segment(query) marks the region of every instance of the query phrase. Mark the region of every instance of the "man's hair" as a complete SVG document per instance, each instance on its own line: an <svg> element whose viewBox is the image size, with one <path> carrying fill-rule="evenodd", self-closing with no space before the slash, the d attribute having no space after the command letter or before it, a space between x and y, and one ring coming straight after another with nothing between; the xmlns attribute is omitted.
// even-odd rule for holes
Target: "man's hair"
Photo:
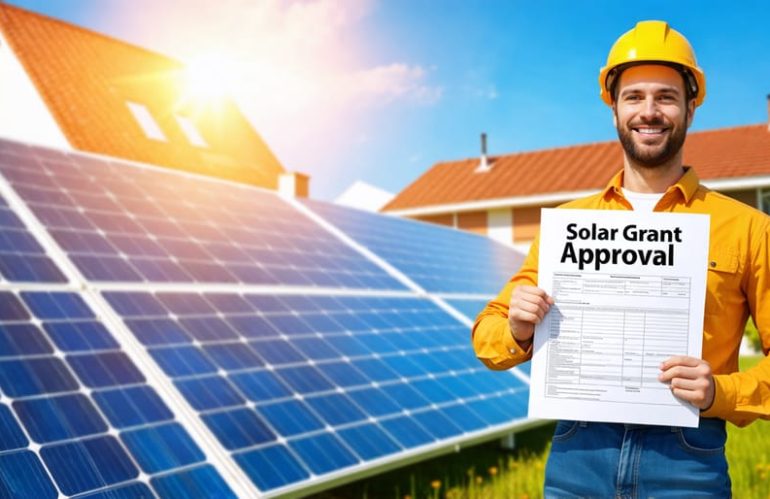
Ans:
<svg viewBox="0 0 770 499"><path fill-rule="evenodd" d="M609 92L612 97L613 102L617 102L618 90L618 83L622 72L631 67L641 65L646 65L650 64L666 66L676 70L682 76L686 102L696 98L698 94L698 87L697 82L692 72L682 65L665 61L639 61L622 64L614 68L608 73L607 78Z"/></svg>

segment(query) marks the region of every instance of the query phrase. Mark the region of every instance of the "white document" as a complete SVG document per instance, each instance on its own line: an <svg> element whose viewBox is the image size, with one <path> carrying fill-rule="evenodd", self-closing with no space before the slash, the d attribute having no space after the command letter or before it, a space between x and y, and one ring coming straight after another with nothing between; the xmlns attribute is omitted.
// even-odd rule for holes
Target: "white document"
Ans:
<svg viewBox="0 0 770 499"><path fill-rule="evenodd" d="M555 304L535 331L528 416L543 418L696 427L699 419L699 409L674 397L668 385L658 381L660 362L673 355L701 357L710 221L708 215L602 210L542 209L539 257L539 286L555 299Z"/></svg>

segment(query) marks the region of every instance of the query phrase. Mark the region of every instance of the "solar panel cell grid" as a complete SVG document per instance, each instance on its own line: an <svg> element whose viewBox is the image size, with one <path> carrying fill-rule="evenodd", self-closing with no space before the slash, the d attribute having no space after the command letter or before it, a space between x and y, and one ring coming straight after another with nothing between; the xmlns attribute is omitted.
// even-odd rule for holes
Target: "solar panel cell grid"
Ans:
<svg viewBox="0 0 770 499"><path fill-rule="evenodd" d="M274 441L277 437L258 416L254 411L246 409L233 409L235 410L221 411L203 415L202 417L225 448L231 450L243 448Z"/></svg>
<svg viewBox="0 0 770 499"><path fill-rule="evenodd" d="M281 436L287 437L322 429L325 425L305 404L297 400L287 400L282 402L263 404L256 408L258 412Z"/></svg>
<svg viewBox="0 0 770 499"><path fill-rule="evenodd" d="M145 384L145 379L80 295L70 292L0 292L0 389L3 401L0 405L0 497L55 497L59 494L72 495L95 491L113 497L140 491L152 495L145 483L124 484L140 477L140 471L152 476L157 473L177 473L177 469L204 464L204 455L153 388ZM218 493L231 494L229 487L220 479ZM169 496L178 496L178 491L170 491ZM115 484L117 489L104 489ZM154 492L165 493L156 487Z"/></svg>
<svg viewBox="0 0 770 499"><path fill-rule="evenodd" d="M108 429L107 424L99 414L94 404L81 394L71 394L43 399L21 400L13 403L14 410L34 441L44 443L102 433Z"/></svg>
<svg viewBox="0 0 770 499"><path fill-rule="evenodd" d="M153 427L127 431L121 435L121 439L130 450L142 470L148 473L155 473L185 466L204 461L205 457L201 451L179 424L173 423Z"/></svg>
<svg viewBox="0 0 770 499"><path fill-rule="evenodd" d="M195 497L215 497L225 499L235 499L236 497L222 477L216 471L211 465L205 465L173 473L163 474L149 480L154 489L162 498Z"/></svg>
<svg viewBox="0 0 770 499"><path fill-rule="evenodd" d="M103 350L114 350L120 347L104 326L104 325L96 321L80 321L78 322L54 323L49 323L45 325L45 331L59 349L65 352L79 352Z"/></svg>
<svg viewBox="0 0 770 499"><path fill-rule="evenodd" d="M64 275L47 255L43 249L18 216L13 212L4 198L0 195L0 274L5 280L15 282L66 282Z"/></svg>
<svg viewBox="0 0 770 499"><path fill-rule="evenodd" d="M0 196L0 274L5 280L13 282L38 282L61 283L67 280L64 275L53 262L16 214L12 211L4 199Z"/></svg>
<svg viewBox="0 0 770 499"><path fill-rule="evenodd" d="M361 457L367 460L372 459L400 451L401 447L378 426L370 423L357 426L349 427L339 430L340 438Z"/></svg>
<svg viewBox="0 0 770 499"><path fill-rule="evenodd" d="M496 409L494 415L482 417L470 405L478 403L480 394L526 397L526 386L512 375L488 372L474 358L467 341L467 329L427 299L393 297L324 297L285 295L274 296L224 293L104 292L105 298L123 315L124 322L143 343L224 446L258 486L282 482L252 468L265 457L257 451L276 454L277 445L288 445L280 455L290 457L303 471L302 476L326 472L446 438L498 422L499 413L507 413L507 418L523 416L522 408ZM140 329L150 321L170 321L184 332L179 338L195 337L196 342L158 346ZM440 429L431 428L430 421L452 420L443 409L460 407L462 423L447 423ZM230 327L236 318L268 329L267 334ZM208 334L191 333L212 319ZM360 321L346 321L351 316Z"/></svg>
<svg viewBox="0 0 770 499"><path fill-rule="evenodd" d="M235 460L247 473L262 490L271 490L289 484L296 483L308 478L310 474L289 449L282 445L274 445L247 452L235 454Z"/></svg>
<svg viewBox="0 0 770 499"><path fill-rule="evenodd" d="M114 427L121 428L144 425L173 419L174 415L154 390L147 386L133 386L93 392L93 397L106 417Z"/></svg>
<svg viewBox="0 0 770 499"><path fill-rule="evenodd" d="M68 442L43 447L40 452L42 458L61 491L65 494L72 495L89 491L108 485L123 482L137 477L139 472L125 450L113 436L103 436L91 439Z"/></svg>
<svg viewBox="0 0 770 499"><path fill-rule="evenodd" d="M94 281L242 283L385 289L405 289L396 280L287 204L274 194L240 186L77 156L58 155L54 161L37 149L17 150L3 142L0 146L0 170L87 279ZM61 281L65 280L26 232L16 230L19 223L5 207L0 204L0 223L5 219L9 225L0 238L0 272L10 280Z"/></svg>
<svg viewBox="0 0 770 499"><path fill-rule="evenodd" d="M402 272L427 291L441 293L476 293L487 294L497 292L501 283L510 278L523 261L521 254L488 238L480 238L463 232L425 223L418 223L395 217L387 216L346 208L315 200L303 200L306 206Z"/></svg>
<svg viewBox="0 0 770 499"><path fill-rule="evenodd" d="M358 460L346 446L334 435L330 433L321 433L312 436L298 439L291 441L289 445L291 449L295 451L312 472L316 474L321 474L325 473L356 464Z"/></svg>
<svg viewBox="0 0 770 499"><path fill-rule="evenodd" d="M205 410L236 406L245 404L246 400L235 388L228 380L217 376L209 376L179 380L175 382L176 386L196 410Z"/></svg>

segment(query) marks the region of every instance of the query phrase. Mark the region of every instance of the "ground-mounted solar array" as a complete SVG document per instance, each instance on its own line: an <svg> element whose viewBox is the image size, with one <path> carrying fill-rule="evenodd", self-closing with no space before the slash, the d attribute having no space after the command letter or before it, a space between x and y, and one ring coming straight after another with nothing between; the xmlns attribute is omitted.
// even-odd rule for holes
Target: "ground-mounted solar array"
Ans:
<svg viewBox="0 0 770 499"><path fill-rule="evenodd" d="M521 255L482 238L420 223L356 212L316 202L304 204L258 189L124 162L0 141L0 276L0 496L158 497L279 495L288 492L307 493L466 443L492 438L526 423L528 379L521 371L487 371L473 356L469 327L478 308L500 287L520 263Z"/></svg>

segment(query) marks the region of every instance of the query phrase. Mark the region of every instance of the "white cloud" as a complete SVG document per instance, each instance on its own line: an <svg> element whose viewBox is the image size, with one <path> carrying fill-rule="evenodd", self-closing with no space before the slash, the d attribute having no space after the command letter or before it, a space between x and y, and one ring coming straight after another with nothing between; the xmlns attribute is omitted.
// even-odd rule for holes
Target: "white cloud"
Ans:
<svg viewBox="0 0 770 499"><path fill-rule="evenodd" d="M330 105L345 115L349 106L376 105L402 100L430 105L441 98L441 88L428 82L429 71L419 65L409 65L399 62L382 65L367 65L359 47L365 44L357 30L360 23L373 9L372 0L320 0L298 1L272 0L221 0L217 3L206 0L137 0L126 4L126 12L120 12L123 26L132 25L141 32L142 44L189 62L204 53L225 56L235 70L238 83L229 87L237 89L237 97L247 105L258 106L263 114L293 114L301 110L331 112ZM149 17L155 20L151 23L146 22Z"/></svg>
<svg viewBox="0 0 770 499"><path fill-rule="evenodd" d="M349 78L351 93L360 95L364 99L382 99L386 102L401 98L405 98L421 104L433 104L441 98L442 92L442 87L428 85L426 81L426 70L419 66L411 66L401 63L396 63L388 65L376 67L354 73Z"/></svg>

